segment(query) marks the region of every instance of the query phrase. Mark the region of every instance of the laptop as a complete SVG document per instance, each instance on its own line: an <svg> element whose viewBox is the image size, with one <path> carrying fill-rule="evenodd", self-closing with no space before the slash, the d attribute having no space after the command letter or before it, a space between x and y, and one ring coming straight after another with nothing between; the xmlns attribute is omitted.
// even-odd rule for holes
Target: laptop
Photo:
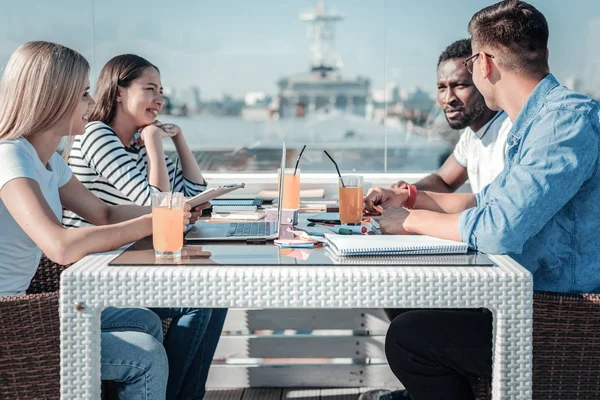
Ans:
<svg viewBox="0 0 600 400"><path fill-rule="evenodd" d="M282 200L284 188L284 178L286 159L286 150L285 143L282 144L281 166L279 175L278 206L277 222L269 221L227 222L197 222L186 234L185 239L189 241L199 240L204 241L241 241L264 240L273 240L279 238L279 230L282 217Z"/></svg>

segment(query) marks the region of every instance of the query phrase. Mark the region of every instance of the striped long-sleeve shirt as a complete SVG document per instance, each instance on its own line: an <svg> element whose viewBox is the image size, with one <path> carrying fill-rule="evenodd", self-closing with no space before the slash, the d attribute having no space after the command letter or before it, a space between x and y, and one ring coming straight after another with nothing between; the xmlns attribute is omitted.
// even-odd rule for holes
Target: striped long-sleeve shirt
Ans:
<svg viewBox="0 0 600 400"><path fill-rule="evenodd" d="M146 206L151 205L151 194L161 190L149 184L147 172L147 155L146 148L138 146L133 143L128 147L124 146L114 131L107 125L101 122L92 122L87 125L84 135L76 137L69 155L68 163L76 177L91 191L102 200L110 205L125 204L133 203ZM186 178L181 169L175 170L175 165L169 158L165 157L170 183L175 173L175 191L184 193L185 197L191 197L206 189L206 185L201 185ZM62 223L66 227L78 227L90 225L86 220L66 209L63 213Z"/></svg>

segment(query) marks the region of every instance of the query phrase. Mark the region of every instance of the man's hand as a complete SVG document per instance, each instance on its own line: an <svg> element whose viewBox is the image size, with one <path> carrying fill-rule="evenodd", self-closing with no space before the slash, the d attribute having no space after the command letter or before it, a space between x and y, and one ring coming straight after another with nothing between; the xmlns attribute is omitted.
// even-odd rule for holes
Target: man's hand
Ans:
<svg viewBox="0 0 600 400"><path fill-rule="evenodd" d="M401 207L390 207L385 209L380 220L380 229L383 234L402 235L410 234L403 226L406 219L410 214L410 211L405 208Z"/></svg>
<svg viewBox="0 0 600 400"><path fill-rule="evenodd" d="M391 189L395 191L404 185L408 184L409 183L402 180L401 180L395 183L391 186Z"/></svg>
<svg viewBox="0 0 600 400"><path fill-rule="evenodd" d="M380 206L384 209L391 207L400 207L405 203L408 198L408 190L404 189L400 189L394 190L377 187L369 190L368 194L364 199L365 210L371 213L380 213L374 206Z"/></svg>

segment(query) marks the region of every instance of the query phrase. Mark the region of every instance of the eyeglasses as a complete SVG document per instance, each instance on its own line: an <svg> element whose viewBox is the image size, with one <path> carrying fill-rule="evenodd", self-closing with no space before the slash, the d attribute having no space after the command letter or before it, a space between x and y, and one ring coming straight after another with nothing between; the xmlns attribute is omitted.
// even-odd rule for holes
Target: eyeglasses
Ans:
<svg viewBox="0 0 600 400"><path fill-rule="evenodd" d="M467 69L469 73L473 74L473 65L476 58L482 54L486 55L486 56L491 58L495 58L494 56L487 53L484 53L481 52L474 54L468 58L463 61L462 63Z"/></svg>

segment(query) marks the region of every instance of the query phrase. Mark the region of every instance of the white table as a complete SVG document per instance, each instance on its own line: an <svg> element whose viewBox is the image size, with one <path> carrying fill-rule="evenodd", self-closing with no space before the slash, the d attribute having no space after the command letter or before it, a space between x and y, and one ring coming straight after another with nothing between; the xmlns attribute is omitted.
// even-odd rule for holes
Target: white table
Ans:
<svg viewBox="0 0 600 400"><path fill-rule="evenodd" d="M115 251L86 257L62 273L60 293L61 365L61 399L100 399L100 315L104 307L216 307L241 308L489 308L494 315L493 374L493 399L532 399L532 307L533 286L531 274L507 256L490 256L497 267L401 267L379 266L233 266L219 265L197 266L154 266L116 267L107 265L119 252Z"/></svg>

